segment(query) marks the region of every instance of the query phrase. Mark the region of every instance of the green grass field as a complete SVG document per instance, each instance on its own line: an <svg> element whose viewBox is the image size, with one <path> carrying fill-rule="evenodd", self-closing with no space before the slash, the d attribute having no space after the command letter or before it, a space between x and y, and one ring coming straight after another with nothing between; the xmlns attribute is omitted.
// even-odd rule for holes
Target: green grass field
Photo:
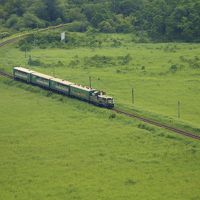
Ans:
<svg viewBox="0 0 200 200"><path fill-rule="evenodd" d="M0 199L35 199L109 199L168 200L200 200L199 186L200 182L200 145L198 141L183 137L120 115L111 118L112 111L99 108L77 100L53 94L36 87L13 81L0 77L0 159ZM57 77L61 77L74 82L88 85L88 77L91 75L93 87L104 90L115 98L117 106L126 109L136 111L145 115L152 116L164 121L169 121L176 124L188 125L195 129L200 128L199 124L200 120L199 94L200 88L199 80L200 72L197 66L199 62L200 45L194 44L135 44L130 42L129 36L123 35L119 36L113 35L112 37L121 37L122 45L118 47L103 44L101 48L95 48L81 47L65 49L35 49L31 51L32 60L36 62L38 66L28 66L32 69L49 74L55 73ZM0 67L11 72L13 66L28 64L23 52L11 46L0 49ZM181 100L181 120L177 119L177 100ZM131 87L135 88L135 106L131 104Z"/></svg>
<svg viewBox="0 0 200 200"><path fill-rule="evenodd" d="M172 43L166 44L138 44L131 42L131 37L128 35L113 35L103 43L101 48L95 48L81 47L65 49L35 49L28 53L26 59L24 52L12 48L0 49L1 56L4 58L0 63L0 67L11 72L13 65L20 65L28 67L34 70L57 76L71 81L85 85L89 85L88 77L92 76L92 86L98 89L102 89L115 98L116 105L120 107L126 107L130 110L131 108L147 115L156 116L160 119L166 119L170 122L186 124L192 127L199 128L200 118L200 97L199 93L200 89L200 84L199 80L200 74L200 44L176 44ZM181 101L181 120L177 119L177 101ZM27 61L30 54L33 60L38 66L27 66ZM113 47L111 38L118 39L122 44L118 47ZM135 104L132 106L131 93L133 87L135 91ZM99 35L105 40L106 35Z"/></svg>

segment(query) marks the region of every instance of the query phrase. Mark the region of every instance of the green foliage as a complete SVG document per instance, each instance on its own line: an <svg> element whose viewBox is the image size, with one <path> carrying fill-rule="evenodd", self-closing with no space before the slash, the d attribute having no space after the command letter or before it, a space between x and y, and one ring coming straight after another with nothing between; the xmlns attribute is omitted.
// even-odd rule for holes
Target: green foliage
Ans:
<svg viewBox="0 0 200 200"><path fill-rule="evenodd" d="M109 119L113 119L116 118L116 114L114 113L113 113L109 115Z"/></svg>
<svg viewBox="0 0 200 200"><path fill-rule="evenodd" d="M133 33L140 36L136 42L148 42L150 39L154 41L171 41L200 42L200 31L200 12L199 14L200 4L199 0L176 0L174 1L162 0L105 0L102 2L87 0L81 1L69 0L31 0L27 1L23 0L8 0L6 1L2 1L0 8L0 24L6 27L16 30L23 30L29 28L45 27L49 25L54 25L62 23L69 23L69 30L83 32L87 31L88 27L90 26L99 31L106 33Z"/></svg>
<svg viewBox="0 0 200 200"><path fill-rule="evenodd" d="M199 56L194 56L194 57L190 59L191 58L185 58L184 56L180 56L180 60L184 63L185 63L191 68L196 69L200 69L200 60Z"/></svg>
<svg viewBox="0 0 200 200"><path fill-rule="evenodd" d="M177 65L173 64L173 66L172 64L169 70L174 73L178 70L178 69Z"/></svg>
<svg viewBox="0 0 200 200"><path fill-rule="evenodd" d="M24 27L33 28L38 28L45 27L45 23L36 16L30 13L25 13L23 16Z"/></svg>
<svg viewBox="0 0 200 200"><path fill-rule="evenodd" d="M118 62L122 65L128 65L132 59L131 55L130 54L126 54L128 55L118 57L118 60L121 62Z"/></svg>
<svg viewBox="0 0 200 200"><path fill-rule="evenodd" d="M99 28L101 32L108 33L114 33L115 32L115 28L113 27L109 21L101 21L103 22L99 23L98 28Z"/></svg>
<svg viewBox="0 0 200 200"><path fill-rule="evenodd" d="M6 26L10 28L13 27L11 28L16 28L17 30L18 26L17 25L19 21L19 17L15 14L12 14L6 22Z"/></svg>
<svg viewBox="0 0 200 200"><path fill-rule="evenodd" d="M28 63L28 65L33 66L41 66L42 64L40 60L39 59L35 59L35 60L30 57L32 56L29 56Z"/></svg>
<svg viewBox="0 0 200 200"><path fill-rule="evenodd" d="M89 23L85 21L86 22L80 21L75 21L73 22L68 24L67 29L68 31L75 32L86 32L87 29L89 25Z"/></svg>
<svg viewBox="0 0 200 200"><path fill-rule="evenodd" d="M147 130L147 131L151 132L155 132L155 128L147 124L140 124L139 123L138 128Z"/></svg>
<svg viewBox="0 0 200 200"><path fill-rule="evenodd" d="M19 47L21 51L30 51L32 48L31 44L30 44L26 42L22 44L19 46Z"/></svg>
<svg viewBox="0 0 200 200"><path fill-rule="evenodd" d="M21 40L20 40L18 45L21 50L23 51L27 48L29 49L35 47L33 46L37 46L44 49L45 48L52 46L52 47L57 46L61 47L63 45L60 41L60 33L50 33L46 32L44 33L32 34L25 38Z"/></svg>
<svg viewBox="0 0 200 200"><path fill-rule="evenodd" d="M0 35L0 39L2 39L11 35L10 34L9 32L1 32Z"/></svg>
<svg viewBox="0 0 200 200"><path fill-rule="evenodd" d="M68 66L75 68L73 67L83 66L84 68L93 67L101 68L115 66L123 66L128 64L132 61L132 57L128 54L127 55L115 57L111 56L104 56L96 55L89 57L87 57L87 56L82 59L77 56L73 57L71 61L69 62Z"/></svg>

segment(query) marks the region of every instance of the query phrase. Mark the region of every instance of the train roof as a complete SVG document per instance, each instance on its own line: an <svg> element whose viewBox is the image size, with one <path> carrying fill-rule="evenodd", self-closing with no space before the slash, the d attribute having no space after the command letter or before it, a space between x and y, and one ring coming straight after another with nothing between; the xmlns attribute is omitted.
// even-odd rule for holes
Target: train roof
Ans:
<svg viewBox="0 0 200 200"><path fill-rule="evenodd" d="M74 84L74 83L64 80L58 78L54 78L50 80L66 85L70 85Z"/></svg>
<svg viewBox="0 0 200 200"><path fill-rule="evenodd" d="M33 71L29 69L21 67L14 67L15 70L21 71L27 73L33 73Z"/></svg>
<svg viewBox="0 0 200 200"><path fill-rule="evenodd" d="M96 91L95 90L95 89L88 87L76 84L72 84L71 86L78 89L84 90L88 92Z"/></svg>
<svg viewBox="0 0 200 200"><path fill-rule="evenodd" d="M99 97L108 99L112 99L114 98L106 95L99 95Z"/></svg>
<svg viewBox="0 0 200 200"><path fill-rule="evenodd" d="M39 77L46 79L53 79L54 77L47 75L37 72L34 71L30 74L32 74Z"/></svg>

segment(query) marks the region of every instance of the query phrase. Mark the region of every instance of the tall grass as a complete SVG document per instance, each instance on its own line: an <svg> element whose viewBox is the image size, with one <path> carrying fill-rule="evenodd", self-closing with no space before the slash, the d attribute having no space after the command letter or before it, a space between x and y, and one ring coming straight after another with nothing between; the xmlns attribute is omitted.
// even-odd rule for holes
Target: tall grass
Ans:
<svg viewBox="0 0 200 200"><path fill-rule="evenodd" d="M119 115L113 115L111 111L103 109L72 99L53 94L49 97L49 92L38 88L34 88L25 84L13 82L0 77L0 155L1 159L0 166L0 199L82 199L134 199L138 200L147 199L199 199L199 168L200 160L199 143L167 132Z"/></svg>

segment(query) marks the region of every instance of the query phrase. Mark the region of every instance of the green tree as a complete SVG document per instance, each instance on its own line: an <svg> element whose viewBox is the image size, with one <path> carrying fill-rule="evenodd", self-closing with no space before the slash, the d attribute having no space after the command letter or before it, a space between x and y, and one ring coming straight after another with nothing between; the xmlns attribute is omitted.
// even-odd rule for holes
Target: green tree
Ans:
<svg viewBox="0 0 200 200"><path fill-rule="evenodd" d="M101 21L103 22L99 23L98 28L99 28L101 32L110 33L111 33L115 32L115 28L113 27L109 21Z"/></svg>
<svg viewBox="0 0 200 200"><path fill-rule="evenodd" d="M43 27L45 26L44 22L41 21L38 17L33 14L29 13L26 13L23 15L24 27L35 28L39 27Z"/></svg>

